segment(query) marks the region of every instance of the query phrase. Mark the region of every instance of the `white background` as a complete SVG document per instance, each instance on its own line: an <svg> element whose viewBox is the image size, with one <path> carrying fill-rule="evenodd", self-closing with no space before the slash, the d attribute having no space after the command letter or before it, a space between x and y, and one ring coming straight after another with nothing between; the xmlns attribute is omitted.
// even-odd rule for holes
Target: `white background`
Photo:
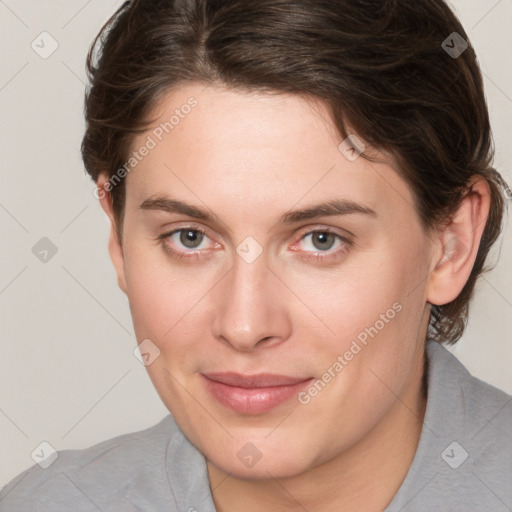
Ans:
<svg viewBox="0 0 512 512"><path fill-rule="evenodd" d="M0 310L1 314L0 349L0 487L34 462L29 454L44 440L57 449L83 448L112 437L151 426L167 414L142 365L132 355L136 345L126 296L119 290L107 250L108 222L92 193L93 183L85 174L79 151L84 128L83 118L84 68L86 53L93 37L122 1L84 0L0 0L0 35L3 50L0 77L1 132L0 235ZM480 282L467 333L452 350L476 376L512 393L512 269L512 229L509 222L500 246L499 265ZM496 166L512 184L512 64L512 0L459 0L452 2L474 44L482 66L497 149ZM57 40L59 48L46 60L32 51L31 42L44 30ZM31 249L42 237L48 237L59 250L47 264L38 261Z"/></svg>

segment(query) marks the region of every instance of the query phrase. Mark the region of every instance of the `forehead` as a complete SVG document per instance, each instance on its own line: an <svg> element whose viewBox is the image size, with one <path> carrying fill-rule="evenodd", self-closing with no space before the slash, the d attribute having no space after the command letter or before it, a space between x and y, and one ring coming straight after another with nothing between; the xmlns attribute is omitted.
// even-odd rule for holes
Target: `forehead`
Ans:
<svg viewBox="0 0 512 512"><path fill-rule="evenodd" d="M245 92L218 86L193 83L168 92L158 102L148 116L154 120L152 132L158 143L173 144L170 139L181 140L186 139L191 146L208 146L212 149L219 144L228 146L232 154L243 149L253 148L255 153L260 152L263 148L288 149L294 146L295 152L307 151L302 143L307 142L307 146L313 146L322 139L324 144L337 148L339 136L325 105L317 98L286 94L277 92ZM292 158L293 154L288 154L288 159Z"/></svg>
<svg viewBox="0 0 512 512"><path fill-rule="evenodd" d="M181 87L164 95L150 114L153 123L146 133L138 135L133 141L132 152L146 145L152 147L128 175L127 201L142 201L152 195L170 192L193 199L208 198L210 207L231 205L242 216L252 218L279 204L280 211L290 208L295 204L341 197L348 200L362 202L371 208L390 206L399 199L407 210L412 204L412 198L408 188L394 169L395 162L390 156L373 151L380 163L372 162L360 157L352 162L339 147L342 141L325 105L316 99L284 94L243 92L196 83Z"/></svg>

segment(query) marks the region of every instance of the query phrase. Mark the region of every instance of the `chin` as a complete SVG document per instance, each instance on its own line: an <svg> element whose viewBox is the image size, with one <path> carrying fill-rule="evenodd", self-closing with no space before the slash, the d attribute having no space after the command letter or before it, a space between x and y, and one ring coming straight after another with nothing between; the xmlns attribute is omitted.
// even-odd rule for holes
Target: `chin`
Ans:
<svg viewBox="0 0 512 512"><path fill-rule="evenodd" d="M285 442L284 438L272 443L264 440L252 442L248 441L236 441L234 445L221 450L209 451L205 454L209 462L224 472L236 478L255 480L275 478L287 478L297 476L314 467L320 458L305 453L305 442L296 442L294 446Z"/></svg>
<svg viewBox="0 0 512 512"><path fill-rule="evenodd" d="M303 473L308 469L307 466L298 465L296 460L292 463L283 462L282 460L267 460L264 463L263 459L256 463L252 468L246 467L239 463L233 463L232 461L220 461L217 463L209 459L210 462L225 473L232 477L247 480L255 480L282 479L294 477ZM224 462L227 464L222 464Z"/></svg>

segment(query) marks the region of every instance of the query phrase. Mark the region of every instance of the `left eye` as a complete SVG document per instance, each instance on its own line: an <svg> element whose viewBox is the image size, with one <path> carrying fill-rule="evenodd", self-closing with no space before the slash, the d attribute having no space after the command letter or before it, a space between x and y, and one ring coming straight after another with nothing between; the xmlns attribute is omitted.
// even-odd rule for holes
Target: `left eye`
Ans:
<svg viewBox="0 0 512 512"><path fill-rule="evenodd" d="M307 234L300 241L306 241L306 250L321 251L321 252L331 250L335 246L337 241L340 246L343 245L344 239L340 235L327 231L314 231Z"/></svg>

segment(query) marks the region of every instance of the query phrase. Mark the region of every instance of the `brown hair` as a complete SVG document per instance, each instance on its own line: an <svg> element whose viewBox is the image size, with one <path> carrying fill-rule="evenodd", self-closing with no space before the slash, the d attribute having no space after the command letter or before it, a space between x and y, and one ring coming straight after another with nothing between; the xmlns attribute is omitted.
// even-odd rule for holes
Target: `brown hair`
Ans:
<svg viewBox="0 0 512 512"><path fill-rule="evenodd" d="M327 106L343 140L351 130L372 146L390 152L400 164L399 172L410 186L416 200L416 209L426 230L435 229L456 209L473 175L483 176L491 187L491 209L472 272L460 295L449 304L432 307L429 338L454 344L460 337L466 325L469 302L488 253L500 232L505 200L501 189L507 185L492 167L493 147L482 78L474 51L460 22L442 0L169 0L135 0L125 2L103 27L92 44L87 59L87 69L90 81L85 100L86 131L82 143L82 154L86 169L95 182L101 173L111 177L126 163L133 135L142 132L149 126L148 114L162 95L188 81L213 82L240 90L290 93L320 98ZM123 180L110 191L121 240L125 190ZM449 54L449 48L463 50L466 41L469 46L459 55Z"/></svg>

